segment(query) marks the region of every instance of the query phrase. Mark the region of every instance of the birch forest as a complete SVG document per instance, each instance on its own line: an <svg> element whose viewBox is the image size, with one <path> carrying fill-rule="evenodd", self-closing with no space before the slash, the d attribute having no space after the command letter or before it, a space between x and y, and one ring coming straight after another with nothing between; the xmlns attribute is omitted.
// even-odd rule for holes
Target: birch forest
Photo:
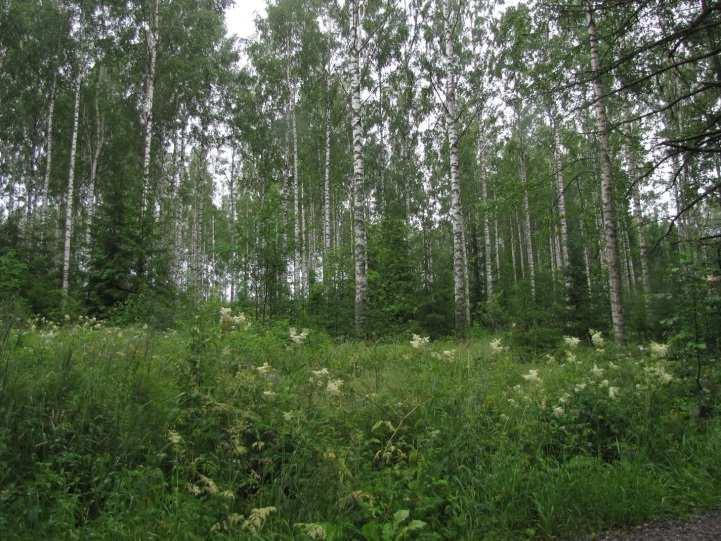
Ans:
<svg viewBox="0 0 721 541"><path fill-rule="evenodd" d="M594 538L645 522L706 512L721 501L721 2L708 0L0 0L0 529L12 539L509 539ZM240 36L229 13L240 13L253 31ZM710 527L721 534L721 516L704 516Z"/></svg>

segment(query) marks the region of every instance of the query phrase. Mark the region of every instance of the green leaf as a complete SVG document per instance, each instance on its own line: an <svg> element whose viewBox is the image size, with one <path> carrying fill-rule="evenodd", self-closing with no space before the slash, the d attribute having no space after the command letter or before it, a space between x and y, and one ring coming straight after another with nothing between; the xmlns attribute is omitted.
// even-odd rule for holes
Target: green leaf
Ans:
<svg viewBox="0 0 721 541"><path fill-rule="evenodd" d="M398 525L402 523L408 519L410 515L410 511L405 509L404 510L400 510L395 513L393 519L394 524Z"/></svg>

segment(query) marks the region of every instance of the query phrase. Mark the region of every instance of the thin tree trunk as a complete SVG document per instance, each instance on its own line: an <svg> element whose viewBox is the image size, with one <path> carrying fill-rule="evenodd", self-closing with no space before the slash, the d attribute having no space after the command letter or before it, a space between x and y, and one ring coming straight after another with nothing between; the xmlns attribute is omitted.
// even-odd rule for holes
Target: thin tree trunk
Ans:
<svg viewBox="0 0 721 541"><path fill-rule="evenodd" d="M518 279L517 273L516 256L515 238L513 218L510 218L510 237L512 266L513 272L513 277L514 285L517 283Z"/></svg>
<svg viewBox="0 0 721 541"><path fill-rule="evenodd" d="M70 259L71 251L71 243L73 228L73 212L75 169L75 164L79 123L81 79L81 68L79 67L75 82L75 95L74 104L73 127L70 152L67 195L66 202L66 219L65 223L63 261L62 280L62 288L63 296L67 298L69 291Z"/></svg>
<svg viewBox="0 0 721 541"><path fill-rule="evenodd" d="M455 324L457 332L462 335L466 332L469 322L467 315L469 311L468 298L466 291L467 269L465 265L464 221L462 208L459 166L459 143L456 128L456 100L455 61L453 39L453 29L450 19L451 15L450 0L446 0L444 6L445 32L446 88L446 124L448 132L451 185L451 215L453 234L453 266L455 313Z"/></svg>
<svg viewBox="0 0 721 541"><path fill-rule="evenodd" d="M531 231L532 231L531 224L528 186L527 169L525 159L525 153L521 150L520 164L521 174L521 178L523 185L523 206L524 216L523 225L526 242L526 253L531 292L531 296L535 301L536 295L536 284L535 269L534 252Z"/></svg>
<svg viewBox="0 0 721 541"><path fill-rule="evenodd" d="M236 269L237 263L237 243L235 234L236 224L235 180L235 164L236 144L233 144L231 156L231 160L229 180L229 214L230 222L229 226L230 254L230 303L235 303L236 291L237 274Z"/></svg>
<svg viewBox="0 0 721 541"><path fill-rule="evenodd" d="M53 151L53 127L56 92L56 79L54 75L52 86L48 111L47 130L47 136L46 165L41 200L42 207L41 212L41 226L40 239L42 243L45 238L45 230L47 223L47 217L49 209L49 189Z"/></svg>
<svg viewBox="0 0 721 541"><path fill-rule="evenodd" d="M629 228L626 227L624 236L625 250L627 255L628 261L629 280L631 288L635 289L637 284L635 267L633 257L633 253L631 249L631 245L629 232Z"/></svg>
<svg viewBox="0 0 721 541"><path fill-rule="evenodd" d="M521 280L525 279L526 275L525 267L524 250L524 241L521 223L518 217L517 212L514 212L515 224L516 222L519 243L519 247L518 251L520 268L520 276Z"/></svg>
<svg viewBox="0 0 721 541"><path fill-rule="evenodd" d="M493 224L494 228L495 248L495 275L497 280L500 280L500 268L501 270L500 259L501 247L502 245L498 230L498 220L494 212Z"/></svg>
<svg viewBox="0 0 721 541"><path fill-rule="evenodd" d="M563 277L567 303L570 296L571 280L569 269L568 228L566 213L565 190L565 181L563 172L562 153L562 146L560 136L560 131L557 121L554 116L553 120L554 142L554 151L557 187L558 197L557 201L560 227L560 239L558 239L560 251L560 266Z"/></svg>
<svg viewBox="0 0 721 541"><path fill-rule="evenodd" d="M327 101L326 105L325 124L325 147L324 192L324 263L327 258L331 250L332 246L331 211L331 177L330 173L331 143L331 137L330 98L328 84L328 80L326 77L326 97ZM324 278L326 273L324 271Z"/></svg>
<svg viewBox="0 0 721 541"><path fill-rule="evenodd" d="M295 298L302 297L303 293L302 288L302 282L303 278L301 269L302 265L301 256L301 209L302 205L299 191L300 187L298 169L298 147L297 128L295 110L295 100L293 83L291 79L291 64L290 41L289 39L286 46L288 57L286 67L286 74L288 90L288 111L290 123L292 151L292 168L293 182L292 186L294 203L294 245L293 278L293 290Z"/></svg>
<svg viewBox="0 0 721 541"><path fill-rule="evenodd" d="M46 166L44 179L42 196L43 214L47 213L47 208L49 204L49 186L52 162L53 146L53 131L54 115L56 91L56 81L54 77L53 81L48 112L47 129L47 137Z"/></svg>
<svg viewBox="0 0 721 541"><path fill-rule="evenodd" d="M105 134L103 118L101 118L97 95L96 93L94 104L96 125L95 126L95 144L91 159L90 170L89 187L88 216L86 228L86 236L85 249L88 253L89 258L91 238L96 202L96 183L97 171L100 155L104 146Z"/></svg>
<svg viewBox="0 0 721 541"><path fill-rule="evenodd" d="M591 64L593 75L593 88L595 96L595 108L599 139L601 159L601 197L604 214L604 231L606 243L605 251L609 278L609 288L614 338L617 343L623 343L625 339L625 325L618 249L617 224L614 205L612 171L608 138L608 127L604 102L604 95L600 78L600 65L597 32L593 15L592 4L588 0L587 7L587 18L591 57Z"/></svg>
<svg viewBox="0 0 721 541"><path fill-rule="evenodd" d="M355 273L355 331L358 336L364 336L365 331L367 287L366 260L367 247L365 235L365 219L363 195L364 164L363 157L363 137L361 119L361 96L360 55L361 51L360 28L359 0L351 0L352 18L352 39L350 55L350 63L352 83L351 85L353 148L354 173L353 178L353 218Z"/></svg>
<svg viewBox="0 0 721 541"><path fill-rule="evenodd" d="M148 194L150 170L152 134L153 122L153 108L156 73L156 67L159 33L159 0L154 0L153 7L152 21L150 22L147 34L147 46L149 55L148 62L148 70L146 78L146 90L143 108L144 134L142 201L142 212L145 212L148 205Z"/></svg>
<svg viewBox="0 0 721 541"><path fill-rule="evenodd" d="M479 132L478 151L479 179L482 204L484 205L483 214L484 252L484 264L486 287L486 293L487 301L491 301L493 296L493 287L492 254L491 235L489 219L489 203L485 165L484 145L480 140L481 135L480 131L481 127L480 118L479 114Z"/></svg>
<svg viewBox="0 0 721 541"><path fill-rule="evenodd" d="M644 298L644 302L648 302L648 297L650 290L649 278L647 264L647 247L645 233L643 227L643 219L641 206L639 180L639 172L635 156L635 154L627 149L627 160L632 186L633 210L634 220L638 237L640 265L641 269L641 281L643 289Z"/></svg>

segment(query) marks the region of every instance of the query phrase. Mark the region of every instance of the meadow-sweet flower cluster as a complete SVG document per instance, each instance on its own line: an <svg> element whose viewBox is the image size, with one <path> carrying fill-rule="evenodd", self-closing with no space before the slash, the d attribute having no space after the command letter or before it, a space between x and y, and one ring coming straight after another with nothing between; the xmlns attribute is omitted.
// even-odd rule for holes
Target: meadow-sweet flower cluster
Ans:
<svg viewBox="0 0 721 541"><path fill-rule="evenodd" d="M220 307L220 327L225 330L242 329L246 329L250 326L250 322L243 312L234 315L231 307Z"/></svg>
<svg viewBox="0 0 721 541"><path fill-rule="evenodd" d="M289 327L289 338L294 344L299 345L303 344L310 333L309 329L305 328L298 334L296 327Z"/></svg>
<svg viewBox="0 0 721 541"><path fill-rule="evenodd" d="M421 349L425 347L425 346L429 344L430 338L428 337L423 337L417 334L413 334L411 339L410 344L414 349Z"/></svg>

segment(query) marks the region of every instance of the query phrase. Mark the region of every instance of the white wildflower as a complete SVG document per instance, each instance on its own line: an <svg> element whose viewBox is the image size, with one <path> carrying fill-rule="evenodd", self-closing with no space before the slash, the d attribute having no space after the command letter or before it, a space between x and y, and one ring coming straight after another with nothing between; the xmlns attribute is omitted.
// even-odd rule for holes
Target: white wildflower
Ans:
<svg viewBox="0 0 721 541"><path fill-rule="evenodd" d="M603 387L607 387L609 386L609 382L606 378L599 383L599 386L603 388Z"/></svg>
<svg viewBox="0 0 721 541"><path fill-rule="evenodd" d="M541 378L539 377L539 373L537 369L532 369L526 374L522 375L523 379L529 382L534 383L539 383L541 382Z"/></svg>
<svg viewBox="0 0 721 541"><path fill-rule="evenodd" d="M248 327L250 323L245 314L241 313L237 315L233 315L231 307L221 307L219 311L220 315L220 325L225 330L238 329L242 327Z"/></svg>
<svg viewBox="0 0 721 541"><path fill-rule="evenodd" d="M267 390L263 391L263 396L268 399L273 399L276 395L276 393L271 390Z"/></svg>
<svg viewBox="0 0 721 541"><path fill-rule="evenodd" d="M619 392L620 391L618 387L610 386L608 389L608 394L610 399L614 399L618 396Z"/></svg>
<svg viewBox="0 0 721 541"><path fill-rule="evenodd" d="M507 349L502 343L502 339L500 338L494 338L496 339L491 340L489 344L492 353L494 354L498 354L503 352Z"/></svg>
<svg viewBox="0 0 721 541"><path fill-rule="evenodd" d="M414 333L412 336L412 340L410 341L410 345L415 349L421 349L429 343L430 337L423 337Z"/></svg>
<svg viewBox="0 0 721 541"><path fill-rule="evenodd" d="M601 377L604 373L604 369L599 367L594 363L593 367L591 370L592 374L597 377Z"/></svg>
<svg viewBox="0 0 721 541"><path fill-rule="evenodd" d="M589 334L591 335L591 339L592 343L596 348L601 349L605 346L605 341L602 335L601 331L597 331L593 329L589 329Z"/></svg>
<svg viewBox="0 0 721 541"><path fill-rule="evenodd" d="M570 336L564 336L563 338L565 345L572 349L574 349L579 345L580 341L580 339L576 337Z"/></svg>
<svg viewBox="0 0 721 541"><path fill-rule="evenodd" d="M663 358L667 356L668 352L668 345L654 342L649 343L649 348L652 356L656 358Z"/></svg>
<svg viewBox="0 0 721 541"><path fill-rule="evenodd" d="M577 358L575 353L570 351L566 351L565 353L566 357L566 361L571 364L573 364L576 362Z"/></svg>
<svg viewBox="0 0 721 541"><path fill-rule="evenodd" d="M565 412L564 408L560 406L556 406L553 410L553 413L555 417L561 417L563 416Z"/></svg>
<svg viewBox="0 0 721 541"><path fill-rule="evenodd" d="M302 532L312 540L321 541L325 540L327 535L325 529L321 524L315 523L296 523L295 527L299 528Z"/></svg>
<svg viewBox="0 0 721 541"><path fill-rule="evenodd" d="M320 379L326 377L328 377L330 374L327 368L321 368L323 369L316 370L312 370L313 378L316 379Z"/></svg>
<svg viewBox="0 0 721 541"><path fill-rule="evenodd" d="M298 345L303 344L305 340L309 334L309 329L303 329L299 334L295 327L289 327L289 338L293 343Z"/></svg>
<svg viewBox="0 0 721 541"><path fill-rule="evenodd" d="M337 396L341 394L341 388L343 384L343 379L329 379L326 388L327 393L333 396Z"/></svg>
<svg viewBox="0 0 721 541"><path fill-rule="evenodd" d="M574 388L575 392L581 392L586 389L587 385L586 383L578 383L580 384L576 384Z"/></svg>

